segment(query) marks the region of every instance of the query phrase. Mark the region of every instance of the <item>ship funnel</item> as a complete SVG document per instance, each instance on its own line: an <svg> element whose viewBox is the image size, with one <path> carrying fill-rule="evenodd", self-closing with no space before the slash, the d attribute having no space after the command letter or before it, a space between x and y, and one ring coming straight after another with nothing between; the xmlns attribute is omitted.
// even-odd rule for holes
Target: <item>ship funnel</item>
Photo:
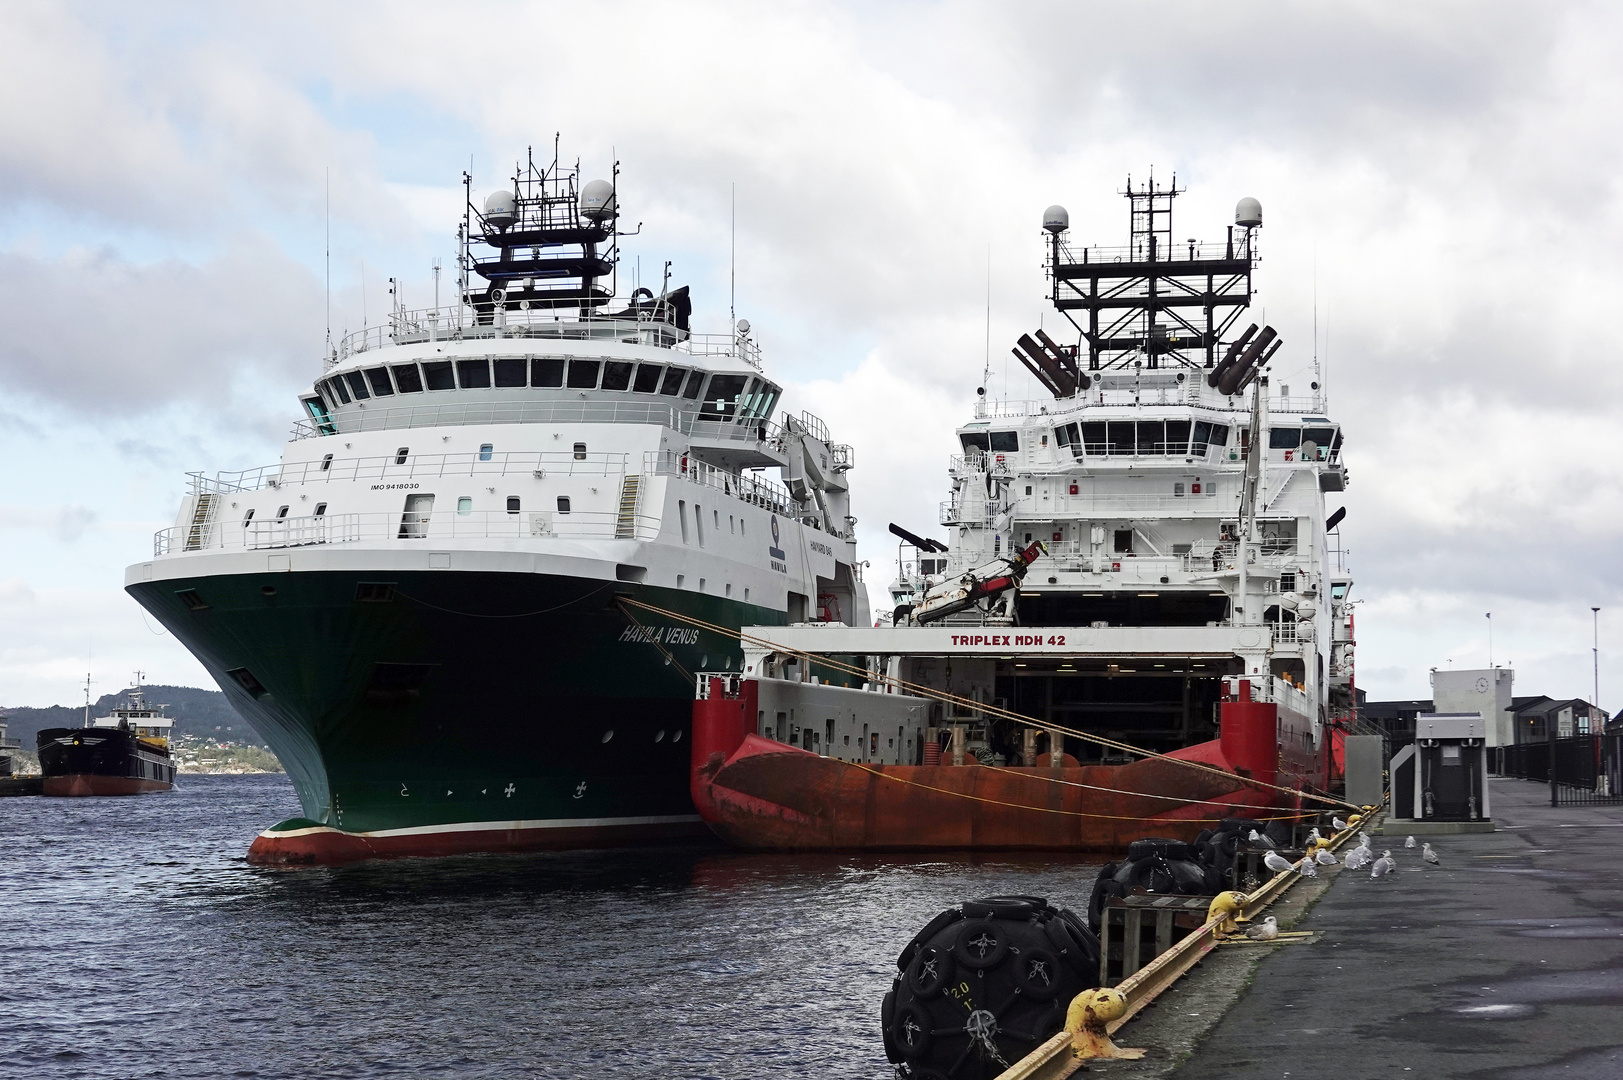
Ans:
<svg viewBox="0 0 1623 1080"><path fill-rule="evenodd" d="M598 222L615 217L617 213L614 187L610 182L600 179L588 182L580 191L579 200L579 212L582 217L594 222Z"/></svg>
<svg viewBox="0 0 1623 1080"><path fill-rule="evenodd" d="M1259 201L1251 197L1246 197L1239 200L1236 207L1235 222L1239 226L1247 228L1259 227L1262 223L1262 209Z"/></svg>
<svg viewBox="0 0 1623 1080"><path fill-rule="evenodd" d="M1223 377L1232 367L1258 330L1257 324L1251 324L1238 340L1232 343L1228 349L1222 361L1208 373L1207 379L1208 385L1214 388L1218 386Z"/></svg>
<svg viewBox="0 0 1623 1080"><path fill-rule="evenodd" d="M505 190L493 192L485 201L483 218L487 223L499 229L504 229L516 219L516 201L513 193Z"/></svg>
<svg viewBox="0 0 1623 1080"><path fill-rule="evenodd" d="M1260 366L1258 362L1264 351L1277 338L1277 332L1270 325L1261 331L1235 362L1231 365L1218 382L1216 389L1224 395L1233 395L1245 384L1246 376L1252 373L1255 368Z"/></svg>
<svg viewBox="0 0 1623 1080"><path fill-rule="evenodd" d="M1065 207L1055 204L1045 210L1043 216L1043 228L1053 234L1057 235L1067 230L1069 226L1069 215Z"/></svg>

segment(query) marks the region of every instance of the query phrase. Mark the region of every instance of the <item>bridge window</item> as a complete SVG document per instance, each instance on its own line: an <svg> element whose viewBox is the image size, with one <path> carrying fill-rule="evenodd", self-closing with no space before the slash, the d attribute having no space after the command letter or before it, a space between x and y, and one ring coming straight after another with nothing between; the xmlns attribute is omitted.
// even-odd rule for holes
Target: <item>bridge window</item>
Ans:
<svg viewBox="0 0 1623 1080"><path fill-rule="evenodd" d="M601 388L606 391L625 391L629 389L632 375L633 366L630 362L608 361L604 363L603 377Z"/></svg>
<svg viewBox="0 0 1623 1080"><path fill-rule="evenodd" d="M1270 428L1269 445L1270 449L1294 449L1299 446L1301 439L1301 428Z"/></svg>
<svg viewBox="0 0 1623 1080"><path fill-rule="evenodd" d="M344 373L344 377L348 384L350 390L356 400L364 400L370 397L363 375L357 371Z"/></svg>
<svg viewBox="0 0 1623 1080"><path fill-rule="evenodd" d="M462 389L485 388L490 387L490 370L486 357L477 359L461 360L456 362L458 381Z"/></svg>
<svg viewBox="0 0 1623 1080"><path fill-rule="evenodd" d="M562 387L564 379L564 360L557 358L536 358L531 361L531 387Z"/></svg>
<svg viewBox="0 0 1623 1080"><path fill-rule="evenodd" d="M374 396L393 396L394 391L390 379L388 370L385 366L367 369L365 373Z"/></svg>
<svg viewBox="0 0 1623 1080"><path fill-rule="evenodd" d="M659 385L662 365L644 363L637 366L633 387L634 392L651 394L657 392Z"/></svg>
<svg viewBox="0 0 1623 1080"><path fill-rule="evenodd" d="M567 387L574 389L595 389L597 384L600 362L595 360L571 359L568 364L568 376Z"/></svg>
<svg viewBox="0 0 1623 1080"><path fill-rule="evenodd" d="M1230 429L1228 425L1218 424L1213 424L1211 427L1210 442L1212 446L1223 447L1227 445L1228 438Z"/></svg>
<svg viewBox="0 0 1623 1080"><path fill-rule="evenodd" d="M1191 421L1187 420L1170 420L1166 422L1165 453L1183 456L1189 451Z"/></svg>
<svg viewBox="0 0 1623 1080"><path fill-rule="evenodd" d="M341 404L348 404L352 401L342 379L342 378L335 377L327 382L330 394L335 393L338 399Z"/></svg>
<svg viewBox="0 0 1623 1080"><path fill-rule="evenodd" d="M959 435L966 456L972 453L988 453L990 448L989 435L984 432L964 432Z"/></svg>
<svg viewBox="0 0 1623 1080"><path fill-rule="evenodd" d="M684 378L687 373L687 369L673 366L666 369L659 393L668 396L674 396L679 393Z"/></svg>
<svg viewBox="0 0 1623 1080"><path fill-rule="evenodd" d="M422 369L429 391L451 390L455 389L455 382L451 361L425 362Z"/></svg>
<svg viewBox="0 0 1623 1080"><path fill-rule="evenodd" d="M506 388L525 386L528 363L524 358L503 357L494 360L494 386Z"/></svg>
<svg viewBox="0 0 1623 1080"><path fill-rule="evenodd" d="M396 365L393 369L395 384L400 393L411 393L422 392L424 388L416 365L412 364Z"/></svg>
<svg viewBox="0 0 1623 1080"><path fill-rule="evenodd" d="M1107 453L1114 456L1132 455L1135 450L1137 434L1136 425L1130 421L1122 422L1112 421L1107 424L1106 437Z"/></svg>
<svg viewBox="0 0 1623 1080"><path fill-rule="evenodd" d="M1193 440L1189 452L1194 456L1201 457L1206 455L1211 438L1212 424L1206 421L1196 421L1193 426Z"/></svg>
<svg viewBox="0 0 1623 1080"><path fill-rule="evenodd" d="M1136 452L1141 455L1156 455L1165 453L1165 425L1163 421L1139 421L1136 425L1137 434L1136 445Z"/></svg>
<svg viewBox="0 0 1623 1080"><path fill-rule="evenodd" d="M1106 424L1102 422L1091 422L1081 424L1082 445L1088 455L1105 455L1108 451L1108 445ZM1073 452L1080 456L1076 442L1076 425L1066 425L1073 444Z"/></svg>
<svg viewBox="0 0 1623 1080"><path fill-rule="evenodd" d="M1013 431L999 432L990 432L990 451L995 452L1010 453L1019 451L1018 433Z"/></svg>
<svg viewBox="0 0 1623 1080"><path fill-rule="evenodd" d="M706 419L730 420L736 413L739 397L748 381L748 376L717 374L711 378L702 413Z"/></svg>
<svg viewBox="0 0 1623 1080"><path fill-rule="evenodd" d="M700 397L700 391L705 378L705 372L695 370L690 373L683 391L683 398L694 401Z"/></svg>

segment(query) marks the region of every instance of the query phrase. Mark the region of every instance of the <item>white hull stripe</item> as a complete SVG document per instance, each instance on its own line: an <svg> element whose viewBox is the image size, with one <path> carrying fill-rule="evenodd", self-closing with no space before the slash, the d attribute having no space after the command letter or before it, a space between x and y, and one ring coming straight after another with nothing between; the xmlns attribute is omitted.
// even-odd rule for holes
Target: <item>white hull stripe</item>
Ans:
<svg viewBox="0 0 1623 1080"><path fill-rule="evenodd" d="M615 827L697 823L703 820L697 814L687 815L569 819L544 819L455 823L362 832L350 832L331 826L316 826L285 831L265 830L259 836L274 839L298 837L323 833L333 833L364 838L372 838L476 832L497 832L576 828L610 828Z"/></svg>

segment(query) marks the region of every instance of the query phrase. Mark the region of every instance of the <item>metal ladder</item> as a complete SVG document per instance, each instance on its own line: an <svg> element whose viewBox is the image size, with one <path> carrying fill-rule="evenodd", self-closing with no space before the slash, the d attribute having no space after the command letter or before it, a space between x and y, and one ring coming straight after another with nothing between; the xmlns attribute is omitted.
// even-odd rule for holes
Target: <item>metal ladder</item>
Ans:
<svg viewBox="0 0 1623 1080"><path fill-rule="evenodd" d="M202 549L206 538L206 530L213 512L217 496L212 493L200 493L197 499L191 523L188 531L184 549L189 551Z"/></svg>
<svg viewBox="0 0 1623 1080"><path fill-rule="evenodd" d="M626 474L623 479L614 538L619 539L634 539L636 534L636 524L640 482L640 476L636 474Z"/></svg>

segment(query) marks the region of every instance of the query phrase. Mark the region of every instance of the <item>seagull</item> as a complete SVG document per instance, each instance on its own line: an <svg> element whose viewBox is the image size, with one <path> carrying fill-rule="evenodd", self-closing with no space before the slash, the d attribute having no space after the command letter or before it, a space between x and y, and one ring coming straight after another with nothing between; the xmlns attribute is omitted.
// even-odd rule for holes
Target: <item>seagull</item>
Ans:
<svg viewBox="0 0 1623 1080"><path fill-rule="evenodd" d="M1440 865L1440 859L1432 848L1431 844L1428 842L1423 845L1423 860L1432 865Z"/></svg>
<svg viewBox="0 0 1623 1080"><path fill-rule="evenodd" d="M1310 831L1307 837L1308 846L1310 847L1319 843L1321 839L1318 829L1314 826Z"/></svg>
<svg viewBox="0 0 1623 1080"><path fill-rule="evenodd" d="M1348 853L1344 860L1345 867L1350 870L1360 869L1370 861L1371 855L1370 851L1367 847L1359 846Z"/></svg>
<svg viewBox="0 0 1623 1080"><path fill-rule="evenodd" d="M1262 834L1256 829L1252 829L1249 834L1248 841L1254 844L1259 844L1271 850L1277 847L1266 835Z"/></svg>
<svg viewBox="0 0 1623 1080"><path fill-rule="evenodd" d="M1412 849L1416 847L1415 836L1409 835L1406 839L1404 846L1407 849Z"/></svg>
<svg viewBox="0 0 1623 1080"><path fill-rule="evenodd" d="M1278 935L1277 917L1268 916L1259 924L1253 925L1246 930L1246 938L1257 941L1270 941L1276 939Z"/></svg>
<svg viewBox="0 0 1623 1080"><path fill-rule="evenodd" d="M1326 848L1321 848L1314 854L1314 860L1320 865L1329 866L1338 864L1338 858Z"/></svg>
<svg viewBox="0 0 1623 1080"><path fill-rule="evenodd" d="M1315 865L1312 857L1304 856L1297 866L1298 871L1302 877L1318 877L1318 871Z"/></svg>
<svg viewBox="0 0 1623 1080"><path fill-rule="evenodd" d="M1390 849L1384 852L1382 857L1376 860L1372 868L1371 879L1378 879L1395 868L1395 860L1392 859Z"/></svg>
<svg viewBox="0 0 1623 1080"><path fill-rule="evenodd" d="M1346 830L1349 826L1347 822L1338 817L1332 816L1332 827L1338 832Z"/></svg>
<svg viewBox="0 0 1623 1080"><path fill-rule="evenodd" d="M1370 834L1366 831L1361 830L1359 834L1361 845L1367 848L1371 845L1372 841Z"/></svg>
<svg viewBox="0 0 1623 1080"><path fill-rule="evenodd" d="M1282 857L1275 851L1271 850L1266 853L1263 861L1265 866L1271 871L1278 873L1292 869L1293 864Z"/></svg>

